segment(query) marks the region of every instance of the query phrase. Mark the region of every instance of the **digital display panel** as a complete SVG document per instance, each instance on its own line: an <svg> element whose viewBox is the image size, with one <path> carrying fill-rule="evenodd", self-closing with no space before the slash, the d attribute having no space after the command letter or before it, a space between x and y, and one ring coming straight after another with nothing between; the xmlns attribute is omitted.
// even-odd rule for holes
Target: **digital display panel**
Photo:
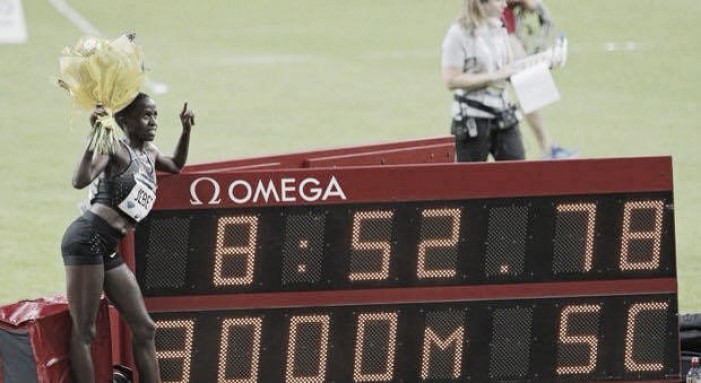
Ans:
<svg viewBox="0 0 701 383"><path fill-rule="evenodd" d="M157 326L156 347L164 382L325 382L678 382L680 378L674 227L674 208L670 158L649 158L523 162L488 164L446 164L234 171L202 168L203 172L161 178L156 206L123 246L126 261L133 269Z"/></svg>
<svg viewBox="0 0 701 383"><path fill-rule="evenodd" d="M678 373L678 351L672 339L676 330L676 301L673 295L505 301L427 304L343 306L339 307L197 312L193 313L158 313L153 315L158 327L157 346L164 382L418 382L422 381L459 382L538 382L607 380L613 377L626 380L649 379Z"/></svg>
<svg viewBox="0 0 701 383"><path fill-rule="evenodd" d="M600 196L548 197L453 201L409 202L378 204L156 211L140 226L136 236L137 277L146 296L342 289L382 287L481 284L574 280L643 278L675 275L671 197L669 193L641 193Z"/></svg>

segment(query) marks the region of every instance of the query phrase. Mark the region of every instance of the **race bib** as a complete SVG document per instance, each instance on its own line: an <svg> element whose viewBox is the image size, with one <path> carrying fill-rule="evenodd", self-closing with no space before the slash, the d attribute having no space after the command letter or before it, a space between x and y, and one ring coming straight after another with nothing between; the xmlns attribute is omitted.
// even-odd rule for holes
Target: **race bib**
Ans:
<svg viewBox="0 0 701 383"><path fill-rule="evenodd" d="M130 193L118 206L126 214L137 222L139 222L148 215L154 204L155 203L156 195L154 191L142 181L135 177L135 184Z"/></svg>

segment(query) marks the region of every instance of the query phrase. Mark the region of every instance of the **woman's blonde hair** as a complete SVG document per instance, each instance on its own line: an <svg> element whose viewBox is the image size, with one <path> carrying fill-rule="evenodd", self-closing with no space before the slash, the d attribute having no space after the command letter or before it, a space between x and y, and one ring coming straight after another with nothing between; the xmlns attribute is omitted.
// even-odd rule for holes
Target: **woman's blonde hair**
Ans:
<svg viewBox="0 0 701 383"><path fill-rule="evenodd" d="M469 30L473 30L482 25L486 19L483 3L489 0L463 0L463 4L456 20L458 24Z"/></svg>

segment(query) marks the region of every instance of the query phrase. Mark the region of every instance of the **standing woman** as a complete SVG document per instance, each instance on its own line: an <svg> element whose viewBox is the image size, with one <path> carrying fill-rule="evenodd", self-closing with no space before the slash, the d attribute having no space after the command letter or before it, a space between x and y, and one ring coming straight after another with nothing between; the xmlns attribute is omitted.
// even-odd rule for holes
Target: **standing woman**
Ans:
<svg viewBox="0 0 701 383"><path fill-rule="evenodd" d="M553 35L554 29L554 23L547 6L540 0L507 0L507 6L502 16L508 33L515 59L520 60L526 57L546 50L554 45L555 39ZM551 139L547 129L543 110L535 110L524 115L535 136L541 153L541 158L548 159L556 159L577 157L580 151L560 146ZM552 65L556 68L564 63L560 62Z"/></svg>
<svg viewBox="0 0 701 383"><path fill-rule="evenodd" d="M461 162L472 161L486 161L490 153L495 160L521 160L525 158L525 154L515 109L509 99L508 90L508 80L514 72L511 65L513 58L508 35L501 20L501 16L506 4L506 0L465 0L455 23L449 29L442 43L442 78L448 89L454 92L451 133L455 135L457 160Z"/></svg>
<svg viewBox="0 0 701 383"><path fill-rule="evenodd" d="M90 347L95 335L95 323L102 290L116 307L132 332L132 348L141 383L161 383L155 347L155 324L147 312L141 292L133 274L124 263L117 250L121 238L148 214L155 200L156 170L178 173L186 163L191 129L194 124L194 114L185 104L181 113L182 133L172 157L162 155L152 143L158 127L156 102L146 94L140 93L129 105L115 115L115 119L126 136L116 143L113 152L102 155L89 144L81 157L73 174L72 183L75 188L82 189L96 181L87 211L69 226L64 235L61 246L67 281L67 295L72 323L69 355L75 383L95 383ZM92 125L107 113L99 105L90 117Z"/></svg>

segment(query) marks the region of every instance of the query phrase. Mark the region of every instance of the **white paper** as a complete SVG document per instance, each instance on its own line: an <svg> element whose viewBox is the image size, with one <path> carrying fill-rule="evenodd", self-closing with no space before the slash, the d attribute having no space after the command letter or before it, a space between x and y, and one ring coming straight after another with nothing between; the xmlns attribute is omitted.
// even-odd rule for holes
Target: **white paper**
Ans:
<svg viewBox="0 0 701 383"><path fill-rule="evenodd" d="M557 89L547 63L542 63L527 68L520 71L511 77L511 82L523 113L530 113L552 103L556 102L560 99L560 95Z"/></svg>
<svg viewBox="0 0 701 383"><path fill-rule="evenodd" d="M21 0L0 0L0 44L5 43L23 43L27 42L28 38L27 28L23 10Z"/></svg>

